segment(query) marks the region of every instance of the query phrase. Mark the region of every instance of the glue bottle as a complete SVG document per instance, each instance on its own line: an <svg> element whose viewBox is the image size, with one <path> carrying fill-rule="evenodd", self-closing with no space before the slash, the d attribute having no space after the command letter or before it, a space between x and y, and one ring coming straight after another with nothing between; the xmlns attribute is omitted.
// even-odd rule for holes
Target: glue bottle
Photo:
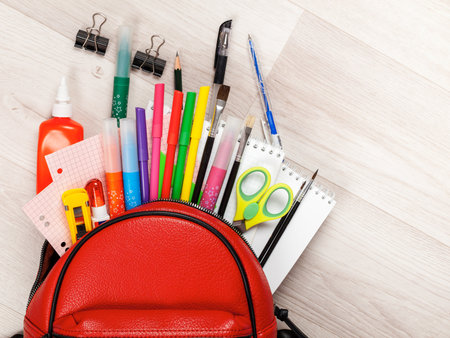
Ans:
<svg viewBox="0 0 450 338"><path fill-rule="evenodd" d="M58 90L52 113L52 118L41 123L39 129L39 134L37 154L37 171L36 192L38 193L50 184L52 180L45 158L45 156L65 147L83 140L83 127L78 123L71 119L72 113L72 108L65 77L62 77Z"/></svg>

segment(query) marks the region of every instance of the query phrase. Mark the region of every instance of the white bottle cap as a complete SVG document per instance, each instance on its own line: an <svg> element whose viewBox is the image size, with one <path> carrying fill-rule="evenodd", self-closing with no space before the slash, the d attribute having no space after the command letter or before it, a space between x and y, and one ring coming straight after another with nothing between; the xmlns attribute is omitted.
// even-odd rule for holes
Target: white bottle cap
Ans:
<svg viewBox="0 0 450 338"><path fill-rule="evenodd" d="M58 88L57 95L55 100L55 104L53 106L52 116L57 117L72 117L72 107L70 102L70 98L66 81L66 77L62 77L60 84Z"/></svg>

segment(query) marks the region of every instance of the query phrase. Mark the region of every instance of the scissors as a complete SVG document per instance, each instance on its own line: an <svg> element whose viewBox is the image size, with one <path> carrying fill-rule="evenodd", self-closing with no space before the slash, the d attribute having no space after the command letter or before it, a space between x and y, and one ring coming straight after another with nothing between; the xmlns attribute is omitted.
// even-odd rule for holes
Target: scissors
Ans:
<svg viewBox="0 0 450 338"><path fill-rule="evenodd" d="M269 188L271 181L271 177L269 172L266 168L260 167L253 167L241 174L236 183L237 201L237 208L234 220L237 227L244 231L249 229L255 225L267 221L283 217L288 211L292 205L293 201L293 195L292 190L287 184L279 183L274 185ZM273 194L278 190L282 190L286 191L288 195L288 199L283 209L277 213L272 213L268 210L267 205ZM261 187L253 194L245 194L242 188L243 184L249 176L256 173L261 173L264 177L264 181Z"/></svg>

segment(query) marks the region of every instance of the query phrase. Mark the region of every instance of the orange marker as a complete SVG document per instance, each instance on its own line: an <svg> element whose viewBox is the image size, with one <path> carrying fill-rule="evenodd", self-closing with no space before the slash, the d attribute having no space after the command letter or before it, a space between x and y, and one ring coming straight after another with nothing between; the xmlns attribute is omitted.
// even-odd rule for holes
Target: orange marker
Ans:
<svg viewBox="0 0 450 338"><path fill-rule="evenodd" d="M124 196L122 176L121 160L120 153L119 132L117 126L117 120L114 118L109 118L103 121L103 144L105 168L108 202L109 202L109 209L111 218L115 217L125 212Z"/></svg>
<svg viewBox="0 0 450 338"><path fill-rule="evenodd" d="M181 112L183 100L183 93L179 91L175 90L173 98L172 110L171 115L169 128L167 140L167 149L165 165L164 173L163 182L161 193L161 198L164 199L170 198L170 193L173 170L174 160L176 148L178 142L179 130L181 118Z"/></svg>

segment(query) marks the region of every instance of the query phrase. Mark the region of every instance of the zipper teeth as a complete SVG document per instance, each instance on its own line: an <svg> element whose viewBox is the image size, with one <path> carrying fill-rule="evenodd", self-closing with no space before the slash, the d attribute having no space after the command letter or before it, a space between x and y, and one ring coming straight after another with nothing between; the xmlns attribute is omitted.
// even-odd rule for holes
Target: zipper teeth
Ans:
<svg viewBox="0 0 450 338"><path fill-rule="evenodd" d="M231 228L243 241L248 247L256 258L257 257L253 249L247 240L243 235L241 231L230 222L226 219L219 215L215 212L194 203L181 200L165 199L156 199L147 203L150 203L159 201L168 202L172 202L193 207L214 217L221 221ZM37 283L38 280L42 272L43 264L43 257L45 253L46 249L49 244L46 240L41 250L39 268L36 277L35 281L31 290L27 304L27 308L28 307L37 290L44 281Z"/></svg>
<svg viewBox="0 0 450 338"><path fill-rule="evenodd" d="M28 307L38 288L39 288L43 281L42 281L38 283L39 278L42 273L43 265L43 258L45 254L47 248L49 244L46 240L44 243L41 249L40 259L39 268L36 276L35 281L32 287L27 304L27 309Z"/></svg>
<svg viewBox="0 0 450 338"><path fill-rule="evenodd" d="M159 201L168 202L173 202L193 207L210 215L216 218L224 223L232 229L235 233L239 235L239 236L249 248L255 257L257 258L257 257L253 249L250 244L247 240L243 235L241 231L230 222L226 219L219 215L215 212L211 210L194 203L195 202L189 202L181 200L165 199L157 199L147 202L150 203Z"/></svg>

